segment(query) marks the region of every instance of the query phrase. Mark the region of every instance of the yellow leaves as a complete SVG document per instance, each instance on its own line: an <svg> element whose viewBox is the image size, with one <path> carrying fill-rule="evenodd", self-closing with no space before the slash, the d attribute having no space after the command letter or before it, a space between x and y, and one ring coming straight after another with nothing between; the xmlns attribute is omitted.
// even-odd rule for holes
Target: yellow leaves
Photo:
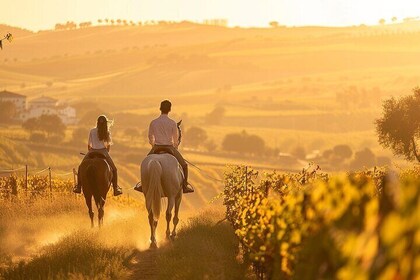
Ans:
<svg viewBox="0 0 420 280"><path fill-rule="evenodd" d="M290 241L295 244L300 244L302 237L302 235L300 231L298 230L293 230L291 233Z"/></svg>
<svg viewBox="0 0 420 280"><path fill-rule="evenodd" d="M395 213L391 213L385 220L381 231L382 240L387 244L390 244L395 242L402 234L405 228L404 225L404 221L400 216Z"/></svg>
<svg viewBox="0 0 420 280"><path fill-rule="evenodd" d="M327 180L322 181L304 177L310 181L305 185L300 184L301 174L270 174L258 185L251 180L252 175L248 175L248 185L252 190L243 188L245 177L242 173L245 169L237 168L228 178L224 192L228 218L235 229L236 234L245 246L251 260L269 270L279 271L293 278L295 271L303 271L305 267L297 263L303 251L310 254L322 253L322 260L317 260L317 255L312 255L312 262L320 266L314 270L323 271L322 266L328 264L327 274L316 276L321 279L406 279L420 274L420 257L415 254L420 249L420 207L419 198L420 194L419 181L415 176L408 180L404 179L392 186L390 191L384 183L385 173L379 169L342 176L326 176ZM267 185L271 188L270 195L266 193ZM381 197L384 193L389 197Z"/></svg>
<svg viewBox="0 0 420 280"><path fill-rule="evenodd" d="M385 269L380 275L378 279L379 280L400 279L397 277L398 273L398 270L397 265L393 264L389 264Z"/></svg>
<svg viewBox="0 0 420 280"><path fill-rule="evenodd" d="M366 208L365 219L364 217L365 226L366 230L370 231L374 231L376 229L378 221L378 212L379 208L378 201L379 200L373 199L368 203L367 202Z"/></svg>

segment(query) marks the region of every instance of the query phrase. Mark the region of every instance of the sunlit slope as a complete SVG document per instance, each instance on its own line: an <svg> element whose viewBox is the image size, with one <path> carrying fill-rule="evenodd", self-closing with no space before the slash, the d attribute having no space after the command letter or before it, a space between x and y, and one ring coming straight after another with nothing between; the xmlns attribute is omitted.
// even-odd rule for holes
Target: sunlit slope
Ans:
<svg viewBox="0 0 420 280"><path fill-rule="evenodd" d="M87 94L113 95L117 90L120 94L133 95L143 95L154 94L158 91L170 94L177 94L216 89L225 85L235 86L305 76L337 75L336 80L350 72L363 73L367 75L395 76L402 72L406 75L412 74L415 80L420 66L420 49L415 47L420 44L420 33L394 27L314 28L283 28L263 29L223 28L185 23L165 26L125 27L99 27L62 31L47 31L24 35L16 39L3 54L7 56L7 61L2 61L2 85L32 94L38 94L47 81L53 81L53 94L78 95ZM23 82L29 84L24 88L20 88Z"/></svg>

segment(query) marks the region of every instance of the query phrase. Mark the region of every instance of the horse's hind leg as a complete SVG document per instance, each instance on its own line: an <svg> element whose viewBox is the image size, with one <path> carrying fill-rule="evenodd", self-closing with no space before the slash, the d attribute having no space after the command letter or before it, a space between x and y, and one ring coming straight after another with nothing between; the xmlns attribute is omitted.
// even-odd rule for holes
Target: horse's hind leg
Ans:
<svg viewBox="0 0 420 280"><path fill-rule="evenodd" d="M91 226L93 229L94 225L94 213L92 209L92 197L90 196L86 196L85 198L86 204L88 208L88 212L90 217L91 222Z"/></svg>
<svg viewBox="0 0 420 280"><path fill-rule="evenodd" d="M168 204L166 212L166 217L167 225L166 234L166 238L169 239L170 237L170 223L172 216L172 210L174 206L174 199L168 199Z"/></svg>
<svg viewBox="0 0 420 280"><path fill-rule="evenodd" d="M179 221L179 216L178 218L179 213L180 205L182 198L182 191L180 191L177 195L175 199L175 211L174 215L173 222L174 227L171 236L173 238L175 238L176 234L176 228Z"/></svg>
<svg viewBox="0 0 420 280"><path fill-rule="evenodd" d="M150 248L155 249L153 248L157 248L157 244L155 234L155 230L157 226L157 221L155 222L153 218L153 214L150 210L149 216L148 214L150 228L151 230L151 235L150 239L151 243Z"/></svg>
<svg viewBox="0 0 420 280"><path fill-rule="evenodd" d="M104 202L100 202L99 204L98 211L98 224L100 228L103 224L104 212Z"/></svg>

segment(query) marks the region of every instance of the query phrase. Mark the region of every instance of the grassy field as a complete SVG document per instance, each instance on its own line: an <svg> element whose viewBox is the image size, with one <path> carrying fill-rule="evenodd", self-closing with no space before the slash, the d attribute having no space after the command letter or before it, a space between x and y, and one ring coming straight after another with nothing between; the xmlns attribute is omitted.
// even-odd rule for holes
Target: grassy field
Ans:
<svg viewBox="0 0 420 280"><path fill-rule="evenodd" d="M149 245L149 228L146 214L143 205L121 203L117 200L108 200L105 210L105 223L103 228L90 229L90 223L83 199L69 195L51 201L44 199L28 202L3 200L0 209L0 279L136 279L142 279L141 271L150 267L155 270L153 277L160 279L183 279L197 275L201 277L243 278L247 271L247 267L236 260L238 243L230 226L225 223L216 226L216 222L223 218L223 210L219 208L212 208L201 206L201 214L194 213L194 218L190 219L193 213L181 207L181 229L176 243L172 244L164 240L164 223L162 219L158 231L158 240L161 247L157 252L151 252L156 259L156 263L150 261L149 257L144 256L151 253L146 250ZM205 252L206 257L199 263L195 261L200 256ZM191 246L195 246L200 250L192 250ZM147 266L144 262L150 262Z"/></svg>
<svg viewBox="0 0 420 280"><path fill-rule="evenodd" d="M99 114L105 114L115 121L112 133L115 144L111 152L119 171L120 184L125 194L117 199L108 198L105 214L105 227L91 230L83 199L70 193L52 201L45 198L32 201L10 196L0 202L0 279L29 279L34 275L42 275L41 279L114 279L135 278L150 272L142 270L143 258L153 258L155 265L151 269L153 276L159 279L181 279L196 276L201 279L243 279L250 276L238 253L238 243L231 228L225 223L214 225L222 218L221 199L212 200L223 191L223 175L227 164L251 165L260 171L274 170L289 171L303 170L314 157L325 170L348 171L357 153L367 148L374 152L373 166L379 157L386 157L393 167L405 166L408 162L394 156L378 144L373 121L381 116L381 102L387 98L411 94L411 90L420 84L420 21L380 26L257 28L228 28L195 24L186 22L164 25L128 26L94 26L82 29L32 32L8 27L15 36L14 43L3 50L0 62L0 89L26 95L28 101L41 96L48 96L75 107L80 121L76 126L68 126L61 141L31 141L29 132L23 130L21 124L0 119L0 176L8 176L10 169L20 169L15 173L23 177L24 166L28 165L30 175L38 174L46 180L51 166L53 179L67 179L69 189L73 183L72 171L81 161L80 153L86 150L86 139L73 139L73 132L79 128L90 128ZM169 98L173 104L171 115L176 120L182 119L184 133L193 126L203 128L214 145L212 150L206 146L194 147L187 140L180 145L183 155L202 170L190 166L190 180L196 191L183 198L179 239L174 244L163 241L163 222L160 222L158 240L163 246L157 253L148 253L149 228L143 205L144 196L132 189L140 177L139 167L149 148L145 133L151 120L159 115L159 102ZM261 137L271 154L235 153L222 148L225 135L243 132ZM332 150L335 145L349 145L353 155L348 159L304 156ZM196 217L197 212L210 206L217 207ZM211 114L219 106L225 109L218 117ZM293 154L298 147L305 151L303 156ZM135 128L136 132L130 136L126 129Z"/></svg>

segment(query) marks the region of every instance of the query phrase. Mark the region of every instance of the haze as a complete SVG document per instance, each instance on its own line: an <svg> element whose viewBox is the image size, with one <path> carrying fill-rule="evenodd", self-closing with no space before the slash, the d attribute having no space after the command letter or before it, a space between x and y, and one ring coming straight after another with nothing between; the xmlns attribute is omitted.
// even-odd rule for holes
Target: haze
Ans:
<svg viewBox="0 0 420 280"><path fill-rule="evenodd" d="M376 24L381 18L390 19L394 17L401 19L420 15L420 5L413 0L389 1L373 0L369 1L357 0L352 1L342 0L298 0L294 1L288 0L277 1L273 0L232 0L228 1L216 0L212 1L196 0L96 0L87 1L79 0L41 0L37 1L29 0L17 0L13 2L2 0L0 6L2 12L1 23L23 27L32 30L49 29L59 22L73 21L77 22L86 21L95 21L102 18L122 18L135 21L156 20L188 20L201 22L206 19L220 18L227 19L230 26L256 26L263 27L267 26L269 21L274 20L289 26L313 25L334 26L344 26L364 24Z"/></svg>

